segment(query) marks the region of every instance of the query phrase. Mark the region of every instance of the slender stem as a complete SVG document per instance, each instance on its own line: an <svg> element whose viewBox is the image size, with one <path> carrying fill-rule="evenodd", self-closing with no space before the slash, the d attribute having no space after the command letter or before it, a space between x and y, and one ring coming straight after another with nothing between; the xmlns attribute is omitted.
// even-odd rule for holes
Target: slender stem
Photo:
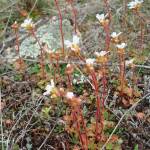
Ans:
<svg viewBox="0 0 150 150"><path fill-rule="evenodd" d="M44 65L44 55L43 48L41 44L34 31L33 29L31 32L33 36L37 42L40 48L41 53L40 56L41 60L40 58L41 61L40 62L42 74L42 78L46 77L45 76Z"/></svg>
<svg viewBox="0 0 150 150"><path fill-rule="evenodd" d="M108 51L109 51L110 43L110 33L109 24L108 24L104 26L105 34L106 32L105 45L105 50Z"/></svg>
<svg viewBox="0 0 150 150"><path fill-rule="evenodd" d="M72 87L70 74L67 74L68 82L69 82L69 86L67 87L71 88Z"/></svg>
<svg viewBox="0 0 150 150"><path fill-rule="evenodd" d="M88 150L87 139L86 131L86 127L84 125L86 124L82 122L84 122L83 115L82 117L80 112L82 111L80 109L76 107L77 108L73 108L73 112L72 113L74 122L76 122L76 129L78 133L80 141L82 145L82 149L84 150ZM86 142L83 138L82 135L83 130L81 133L81 124L82 126L82 127L85 133L86 138ZM79 121L79 117L81 117L82 125Z"/></svg>
<svg viewBox="0 0 150 150"><path fill-rule="evenodd" d="M73 4L73 0L71 2L70 0L70 5L71 5L74 18L74 30L76 34L77 32L77 12Z"/></svg>
<svg viewBox="0 0 150 150"><path fill-rule="evenodd" d="M62 49L62 53L64 56L64 38L63 29L63 25L62 20L63 22L62 16L61 9L60 11L59 5L57 0L54 0L55 2L56 7L58 11L60 24L60 29L61 37Z"/></svg>
<svg viewBox="0 0 150 150"><path fill-rule="evenodd" d="M105 6L103 7L105 7L108 14L109 14L109 19L111 23L111 9L109 5L108 0L104 0L104 2Z"/></svg>
<svg viewBox="0 0 150 150"><path fill-rule="evenodd" d="M55 71L56 73L55 65L56 64L52 63L53 61L52 55L50 53L49 58L50 64L52 64L51 71L52 72L53 67L54 69L54 73L53 78L54 76L54 83L56 80L56 75Z"/></svg>
<svg viewBox="0 0 150 150"><path fill-rule="evenodd" d="M101 136L103 129L103 120L104 122L103 117L103 112L100 111L101 106L101 102L99 94L99 92L98 84L94 70L92 73L91 71L91 74L93 82L95 88L96 102L97 107L96 114L96 131L95 132L96 140L99 140L100 135ZM99 129L99 122L101 126L100 127Z"/></svg>
<svg viewBox="0 0 150 150"><path fill-rule="evenodd" d="M125 60L123 52L122 54L121 52L119 58L120 56L120 77L121 91L120 93L122 96L124 87L125 81Z"/></svg>
<svg viewBox="0 0 150 150"><path fill-rule="evenodd" d="M82 129L83 130L82 133L84 133L85 137L84 141L83 139L84 145L84 149L87 150L88 148L88 138L87 133L86 126L82 112L79 107L78 109L77 107L77 111L80 117L81 117L81 121Z"/></svg>
<svg viewBox="0 0 150 150"><path fill-rule="evenodd" d="M81 61L86 62L84 57L82 56L81 55L81 54L76 55L78 56Z"/></svg>
<svg viewBox="0 0 150 150"><path fill-rule="evenodd" d="M104 107L104 103L107 91L106 87L107 83L106 76L106 69L105 68L106 66L103 62L102 66L103 64L102 73L103 75L102 80L103 86L102 99L103 109Z"/></svg>
<svg viewBox="0 0 150 150"><path fill-rule="evenodd" d="M21 68L21 62L22 64L20 55L19 53L20 51L20 47L19 40L18 31L15 30L16 42L16 46L17 46L16 50L19 57L19 63Z"/></svg>

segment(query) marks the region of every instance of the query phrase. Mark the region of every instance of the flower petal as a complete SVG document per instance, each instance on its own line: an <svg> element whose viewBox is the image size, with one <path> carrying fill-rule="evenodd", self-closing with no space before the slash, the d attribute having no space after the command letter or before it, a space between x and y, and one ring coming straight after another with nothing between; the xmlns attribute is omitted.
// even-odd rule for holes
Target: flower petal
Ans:
<svg viewBox="0 0 150 150"><path fill-rule="evenodd" d="M73 44L79 44L79 42L80 38L76 35L73 35Z"/></svg>
<svg viewBox="0 0 150 150"><path fill-rule="evenodd" d="M72 46L72 42L68 41L70 40L65 40L64 42L67 47L68 48Z"/></svg>

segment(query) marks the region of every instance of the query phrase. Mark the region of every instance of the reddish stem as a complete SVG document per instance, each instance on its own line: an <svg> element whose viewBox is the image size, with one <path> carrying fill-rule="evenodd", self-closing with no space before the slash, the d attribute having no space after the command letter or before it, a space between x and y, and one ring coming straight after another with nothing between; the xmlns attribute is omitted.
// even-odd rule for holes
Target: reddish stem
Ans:
<svg viewBox="0 0 150 150"><path fill-rule="evenodd" d="M124 54L121 53L120 56L120 76L121 90L121 96L123 93L124 86L125 80L125 61Z"/></svg>
<svg viewBox="0 0 150 150"><path fill-rule="evenodd" d="M103 129L103 112L100 111L101 104L100 95L99 97L99 92L98 83L96 77L95 72L91 72L91 74L93 82L95 89L95 94L97 98L95 99L97 99L96 102L97 107L96 114L96 127L95 136L97 141L98 141L100 136L101 136ZM104 110L103 108L102 111ZM100 127L99 125L100 122Z"/></svg>
<svg viewBox="0 0 150 150"><path fill-rule="evenodd" d="M19 39L18 32L19 31L15 31L16 40L16 44L17 48L16 50L19 57L19 63L21 67L21 58L19 53L20 49Z"/></svg>
<svg viewBox="0 0 150 150"><path fill-rule="evenodd" d="M77 32L77 12L73 4L73 0L71 1L70 2L71 5L74 18L74 29L76 35Z"/></svg>
<svg viewBox="0 0 150 150"><path fill-rule="evenodd" d="M76 122L76 129L78 133L80 141L82 145L82 149L84 150L88 150L88 138L86 132L86 128L83 116L81 112L80 108L76 107L77 108L73 108L73 112L72 113L74 122ZM83 139L83 135L82 137L83 133L85 135L85 139ZM81 117L81 123L78 118Z"/></svg>
<svg viewBox="0 0 150 150"><path fill-rule="evenodd" d="M69 86L67 87L71 88L72 86L71 82L71 78L69 74L67 74L68 82L69 82Z"/></svg>
<svg viewBox="0 0 150 150"><path fill-rule="evenodd" d="M105 34L106 32L105 45L105 50L108 51L109 51L110 43L110 38L111 40L110 35L110 33L109 24L108 24L104 26Z"/></svg>
<svg viewBox="0 0 150 150"><path fill-rule="evenodd" d="M62 20L63 22L62 18L62 14L61 11L59 7L58 1L56 0L54 0L55 2L56 7L58 11L60 23L60 31L61 37L62 49L62 53L64 56L64 38L63 29L63 25Z"/></svg>
<svg viewBox="0 0 150 150"><path fill-rule="evenodd" d="M79 59L84 62L86 62L84 57L79 54L78 55Z"/></svg>
<svg viewBox="0 0 150 150"><path fill-rule="evenodd" d="M104 104L106 96L107 91L106 87L107 83L106 76L105 70L106 72L105 68L105 64L103 64L103 68L102 75L103 73L102 82L103 86L102 99L103 108L104 108Z"/></svg>

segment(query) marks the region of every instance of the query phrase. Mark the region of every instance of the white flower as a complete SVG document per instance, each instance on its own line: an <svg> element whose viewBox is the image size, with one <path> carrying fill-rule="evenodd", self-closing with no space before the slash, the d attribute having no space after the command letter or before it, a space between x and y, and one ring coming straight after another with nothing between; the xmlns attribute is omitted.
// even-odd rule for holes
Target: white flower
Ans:
<svg viewBox="0 0 150 150"><path fill-rule="evenodd" d="M128 65L133 64L133 63L135 59L133 57L133 59L125 61L125 65L128 66Z"/></svg>
<svg viewBox="0 0 150 150"><path fill-rule="evenodd" d="M50 95L50 94L54 88L55 86L54 82L55 81L51 80L51 84L48 84L45 89L47 91L42 94L44 95L47 96L45 95Z"/></svg>
<svg viewBox="0 0 150 150"><path fill-rule="evenodd" d="M132 1L129 3L128 4L129 9L135 9L136 8L144 2L143 0L135 0L133 1Z"/></svg>
<svg viewBox="0 0 150 150"><path fill-rule="evenodd" d="M123 33L121 32L118 33L118 34L115 32L114 31L111 35L112 38L119 38L117 37Z"/></svg>
<svg viewBox="0 0 150 150"><path fill-rule="evenodd" d="M67 64L66 68L67 66L67 68L71 67L71 64Z"/></svg>
<svg viewBox="0 0 150 150"><path fill-rule="evenodd" d="M28 19L25 19L23 23L22 22L21 27L27 29L27 30L33 28L34 26L34 25L31 18L26 18Z"/></svg>
<svg viewBox="0 0 150 150"><path fill-rule="evenodd" d="M108 15L109 14L103 15L105 14L96 14L96 18L101 22L103 22L105 20Z"/></svg>
<svg viewBox="0 0 150 150"><path fill-rule="evenodd" d="M66 94L66 98L69 99L71 99L75 97L73 92L67 92Z"/></svg>
<svg viewBox="0 0 150 150"><path fill-rule="evenodd" d="M86 64L88 65L92 65L95 61L95 59L93 58L88 58L90 59L86 59Z"/></svg>
<svg viewBox="0 0 150 150"><path fill-rule="evenodd" d="M110 52L108 51L102 51L100 52L95 52L95 55L98 57L102 57L106 55L106 54Z"/></svg>
<svg viewBox="0 0 150 150"><path fill-rule="evenodd" d="M118 44L115 46L119 49L123 49L128 45L125 43L120 43L122 44Z"/></svg>
<svg viewBox="0 0 150 150"><path fill-rule="evenodd" d="M73 35L73 41L72 42L68 40L65 40L64 42L67 47L67 48L71 48L71 50L75 51L76 49L75 48L79 43L80 38L76 35Z"/></svg>

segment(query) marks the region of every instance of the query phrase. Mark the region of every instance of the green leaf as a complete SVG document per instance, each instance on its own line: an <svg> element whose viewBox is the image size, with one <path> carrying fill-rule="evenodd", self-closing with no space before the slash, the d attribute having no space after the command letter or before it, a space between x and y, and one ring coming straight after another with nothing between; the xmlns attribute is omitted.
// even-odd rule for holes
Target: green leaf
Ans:
<svg viewBox="0 0 150 150"><path fill-rule="evenodd" d="M107 120L108 120L109 114L106 110L104 113L104 119Z"/></svg>
<svg viewBox="0 0 150 150"><path fill-rule="evenodd" d="M134 148L134 150L140 150L138 148L138 144L136 144Z"/></svg>
<svg viewBox="0 0 150 150"><path fill-rule="evenodd" d="M14 80L17 81L22 81L23 76L21 75L23 74L17 74L14 76Z"/></svg>
<svg viewBox="0 0 150 150"><path fill-rule="evenodd" d="M62 68L60 70L60 74L63 75L64 75L66 66L66 64L62 64L60 68Z"/></svg>
<svg viewBox="0 0 150 150"><path fill-rule="evenodd" d="M109 143L106 145L106 149L108 150L112 150L113 146L111 143Z"/></svg>
<svg viewBox="0 0 150 150"><path fill-rule="evenodd" d="M48 64L46 64L45 67L46 72L49 73L50 73L50 69Z"/></svg>
<svg viewBox="0 0 150 150"><path fill-rule="evenodd" d="M51 111L51 107L45 107L43 108L42 108L41 112L41 116L45 118L46 119L48 119L50 117L49 112Z"/></svg>
<svg viewBox="0 0 150 150"><path fill-rule="evenodd" d="M97 145L93 142L89 144L88 147L89 150L95 150L97 146Z"/></svg>
<svg viewBox="0 0 150 150"><path fill-rule="evenodd" d="M39 65L38 64L34 64L29 70L30 75L31 74L35 74L39 73L40 69Z"/></svg>

